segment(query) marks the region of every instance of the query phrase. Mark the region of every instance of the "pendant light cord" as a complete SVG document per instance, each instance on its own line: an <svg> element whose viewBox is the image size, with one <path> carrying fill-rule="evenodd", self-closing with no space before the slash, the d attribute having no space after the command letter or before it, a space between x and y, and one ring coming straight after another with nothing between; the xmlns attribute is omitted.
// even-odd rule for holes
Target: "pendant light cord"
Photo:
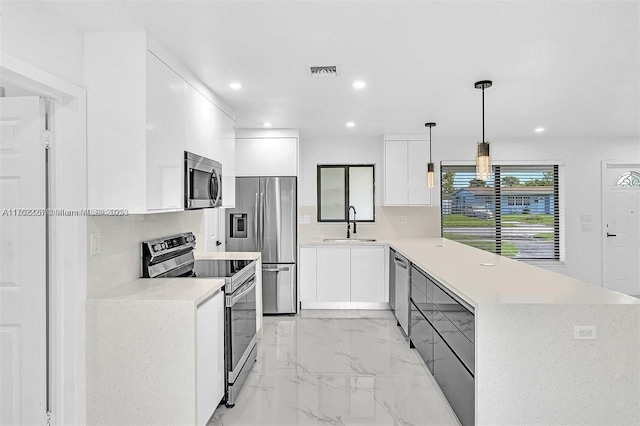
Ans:
<svg viewBox="0 0 640 426"><path fill-rule="evenodd" d="M485 142L485 124L484 105L484 93L485 89L483 85L482 90L482 142Z"/></svg>
<svg viewBox="0 0 640 426"><path fill-rule="evenodd" d="M430 135L429 144L429 163L432 163L432 142L431 129L431 125L429 128Z"/></svg>

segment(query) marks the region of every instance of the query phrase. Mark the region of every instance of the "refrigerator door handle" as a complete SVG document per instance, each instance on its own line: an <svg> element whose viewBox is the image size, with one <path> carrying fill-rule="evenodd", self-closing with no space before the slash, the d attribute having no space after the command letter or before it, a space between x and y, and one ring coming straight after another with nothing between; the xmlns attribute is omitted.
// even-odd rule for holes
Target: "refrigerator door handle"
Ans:
<svg viewBox="0 0 640 426"><path fill-rule="evenodd" d="M257 191L255 194L255 202L254 207L255 211L254 220L254 224L256 243L256 247L257 251L260 251L259 230L259 206L258 201L259 195Z"/></svg>
<svg viewBox="0 0 640 426"><path fill-rule="evenodd" d="M260 245L259 249L260 251L264 250L264 220L265 212L264 197L264 193L260 192L260 228L259 245Z"/></svg>

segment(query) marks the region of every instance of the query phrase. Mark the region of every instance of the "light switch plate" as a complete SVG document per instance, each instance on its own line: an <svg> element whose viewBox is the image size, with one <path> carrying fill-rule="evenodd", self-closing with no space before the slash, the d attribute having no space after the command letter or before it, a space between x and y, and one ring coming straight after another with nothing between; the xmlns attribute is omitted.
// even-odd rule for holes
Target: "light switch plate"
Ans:
<svg viewBox="0 0 640 426"><path fill-rule="evenodd" d="M99 255L101 252L101 234L99 233L94 233L90 234L90 255L92 256Z"/></svg>
<svg viewBox="0 0 640 426"><path fill-rule="evenodd" d="M597 340L597 326L574 326L574 340Z"/></svg>
<svg viewBox="0 0 640 426"><path fill-rule="evenodd" d="M592 232L593 230L593 225L590 223L584 223L584 221L581 225L581 231L584 232Z"/></svg>
<svg viewBox="0 0 640 426"><path fill-rule="evenodd" d="M310 224L310 215L299 215L298 218L298 223L303 224Z"/></svg>

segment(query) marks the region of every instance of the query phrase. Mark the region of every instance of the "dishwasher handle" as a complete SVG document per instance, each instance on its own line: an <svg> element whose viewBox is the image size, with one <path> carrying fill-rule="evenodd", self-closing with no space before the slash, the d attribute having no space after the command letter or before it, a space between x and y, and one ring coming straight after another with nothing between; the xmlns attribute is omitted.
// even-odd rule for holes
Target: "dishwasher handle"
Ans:
<svg viewBox="0 0 640 426"><path fill-rule="evenodd" d="M408 264L404 261L401 259L397 257L394 257L394 263L398 266L404 269L408 269Z"/></svg>

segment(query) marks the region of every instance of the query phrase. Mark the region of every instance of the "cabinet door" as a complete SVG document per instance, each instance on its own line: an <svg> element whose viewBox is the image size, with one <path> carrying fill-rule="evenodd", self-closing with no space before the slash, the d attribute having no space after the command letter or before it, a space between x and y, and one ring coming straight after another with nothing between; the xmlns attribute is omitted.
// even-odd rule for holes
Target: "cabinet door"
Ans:
<svg viewBox="0 0 640 426"><path fill-rule="evenodd" d="M220 126L216 136L217 141L215 145L214 159L222 164L222 192L223 196L222 203L222 207L235 207L235 196L236 192L235 188L236 168L236 153L235 124L233 120L218 108L217 113Z"/></svg>
<svg viewBox="0 0 640 426"><path fill-rule="evenodd" d="M408 176L407 163L407 141L397 141L385 141L385 186L384 191L385 205L405 205L408 203L407 180Z"/></svg>
<svg viewBox="0 0 640 426"><path fill-rule="evenodd" d="M408 175L407 183L408 195L408 205L427 205L431 203L431 190L427 186L426 182L427 164L429 160L429 141L421 140L408 141L407 169Z"/></svg>
<svg viewBox="0 0 640 426"><path fill-rule="evenodd" d="M332 248L317 248L317 288L316 292L317 296L317 301L324 302L350 302L350 248Z"/></svg>
<svg viewBox="0 0 640 426"><path fill-rule="evenodd" d="M385 264L384 247L351 247L351 287L350 302L387 302L387 298L385 292L384 280Z"/></svg>
<svg viewBox="0 0 640 426"><path fill-rule="evenodd" d="M206 98L190 85L186 85L184 105L184 114L185 126L184 130L185 150L189 151L204 157L219 161L214 155L216 141L216 133L220 127L219 118L216 112L217 108Z"/></svg>
<svg viewBox="0 0 640 426"><path fill-rule="evenodd" d="M300 256L299 260L300 280L299 284L300 288L300 302L313 302L317 301L316 294L316 275L317 271L316 264L316 248L302 247L304 248L300 248Z"/></svg>
<svg viewBox="0 0 640 426"><path fill-rule="evenodd" d="M224 367L224 294L221 290L217 295L197 307L196 316L196 383L197 425L205 425L211 416L224 395L225 388Z"/></svg>
<svg viewBox="0 0 640 426"><path fill-rule="evenodd" d="M238 139L236 142L236 153L238 160L236 163L236 172L237 176L297 176L297 159L298 139L294 137L288 138L272 138Z"/></svg>
<svg viewBox="0 0 640 426"><path fill-rule="evenodd" d="M438 333L434 331L434 336L433 355L434 359L433 366L433 375L441 389L457 416L462 425L473 425L475 421L475 394L474 377L471 375Z"/></svg>
<svg viewBox="0 0 640 426"><path fill-rule="evenodd" d="M153 55L147 53L147 155L147 210L183 210L183 176L184 122L183 110L185 81Z"/></svg>

